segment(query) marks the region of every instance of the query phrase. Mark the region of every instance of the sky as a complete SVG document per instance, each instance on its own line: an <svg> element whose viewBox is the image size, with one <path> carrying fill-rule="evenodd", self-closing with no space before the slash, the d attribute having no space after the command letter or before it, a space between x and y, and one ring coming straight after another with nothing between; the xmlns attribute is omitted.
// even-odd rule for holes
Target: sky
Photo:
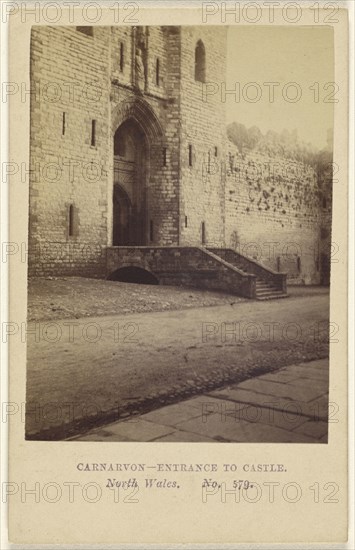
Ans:
<svg viewBox="0 0 355 550"><path fill-rule="evenodd" d="M289 130L297 129L298 135L302 141L309 142L320 149L326 146L327 130L333 127L333 103L329 102L332 98L334 75L333 29L326 26L303 27L247 26L232 26L228 30L227 69L225 86L227 90L234 89L238 82L240 86L240 98L230 94L225 95L227 124L234 121L242 123L247 127L258 126L263 133L269 130L280 132L285 128ZM264 85L265 81L279 83L274 89L274 103L270 102L273 85ZM299 97L298 101L290 101ZM259 101L253 101L257 96ZM290 84L296 82L297 86Z"/></svg>

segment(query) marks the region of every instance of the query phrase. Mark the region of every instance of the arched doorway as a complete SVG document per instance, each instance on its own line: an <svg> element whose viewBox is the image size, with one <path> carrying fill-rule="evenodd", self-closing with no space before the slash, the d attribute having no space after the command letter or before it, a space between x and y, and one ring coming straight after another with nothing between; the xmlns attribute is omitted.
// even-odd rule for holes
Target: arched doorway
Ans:
<svg viewBox="0 0 355 550"><path fill-rule="evenodd" d="M146 184L148 176L147 149L147 140L141 128L134 119L128 119L119 126L114 135L114 180L113 203L113 246L138 245L145 245L147 240L147 209Z"/></svg>
<svg viewBox="0 0 355 550"><path fill-rule="evenodd" d="M131 227L132 207L131 202L127 194L119 184L114 184L113 205L113 245L129 245L131 240Z"/></svg>

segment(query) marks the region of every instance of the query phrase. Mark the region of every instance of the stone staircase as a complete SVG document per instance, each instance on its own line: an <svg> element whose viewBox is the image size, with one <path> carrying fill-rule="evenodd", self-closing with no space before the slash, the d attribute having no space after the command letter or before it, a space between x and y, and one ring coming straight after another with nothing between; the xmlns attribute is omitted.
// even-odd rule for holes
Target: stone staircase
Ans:
<svg viewBox="0 0 355 550"><path fill-rule="evenodd" d="M289 297L287 293L262 279L257 278L256 283L256 299L261 300L268 300L278 298L284 298Z"/></svg>
<svg viewBox="0 0 355 550"><path fill-rule="evenodd" d="M219 256L225 261L233 265L234 266L246 275L256 275L256 285L255 298L258 300L267 300L288 297L287 291L286 274L273 271L262 264L243 255L231 249L208 248L209 251Z"/></svg>
<svg viewBox="0 0 355 550"><path fill-rule="evenodd" d="M240 254L232 249L220 248L209 248L198 246L135 246L123 247L115 246L106 248L106 278L113 280L119 280L128 281L126 277L122 279L123 271L127 277L127 269L132 273L144 275L143 280L129 280L133 282L146 282L148 276L158 283L166 285L177 285L223 291L251 299L266 300L287 297L286 274L273 271L258 262Z"/></svg>

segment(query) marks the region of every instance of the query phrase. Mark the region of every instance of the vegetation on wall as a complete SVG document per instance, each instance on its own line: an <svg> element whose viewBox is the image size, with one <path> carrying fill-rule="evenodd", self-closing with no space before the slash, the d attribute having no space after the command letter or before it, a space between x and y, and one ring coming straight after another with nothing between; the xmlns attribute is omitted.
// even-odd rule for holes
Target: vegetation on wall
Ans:
<svg viewBox="0 0 355 550"><path fill-rule="evenodd" d="M270 130L264 135L256 125L248 129L242 123L234 122L227 126L227 136L232 143L237 146L241 153L248 152L258 152L272 157L276 157L280 156L310 165L318 170L324 171L328 165L332 162L332 151L325 149L319 152L312 144L303 142L297 136L297 130L290 131L285 129L280 133Z"/></svg>
<svg viewBox="0 0 355 550"><path fill-rule="evenodd" d="M330 149L319 151L309 144L300 143L296 131L290 132L285 130L280 134L270 131L265 135L255 126L249 129L239 123L232 123L226 128L229 140L227 170L229 200L239 212L249 215L255 212L262 214L282 226L296 223L301 230L303 224L319 219L321 212L331 211L332 196L332 175L333 171L332 156Z"/></svg>

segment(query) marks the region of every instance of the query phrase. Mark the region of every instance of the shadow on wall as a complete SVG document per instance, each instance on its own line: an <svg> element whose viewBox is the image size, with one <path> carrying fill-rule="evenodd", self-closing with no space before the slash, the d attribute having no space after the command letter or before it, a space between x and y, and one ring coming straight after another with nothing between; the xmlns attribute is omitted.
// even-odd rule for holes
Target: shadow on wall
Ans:
<svg viewBox="0 0 355 550"><path fill-rule="evenodd" d="M119 269L112 273L108 278L108 280L131 283L145 284L158 285L159 283L158 279L151 273L145 269L133 266L127 266Z"/></svg>

